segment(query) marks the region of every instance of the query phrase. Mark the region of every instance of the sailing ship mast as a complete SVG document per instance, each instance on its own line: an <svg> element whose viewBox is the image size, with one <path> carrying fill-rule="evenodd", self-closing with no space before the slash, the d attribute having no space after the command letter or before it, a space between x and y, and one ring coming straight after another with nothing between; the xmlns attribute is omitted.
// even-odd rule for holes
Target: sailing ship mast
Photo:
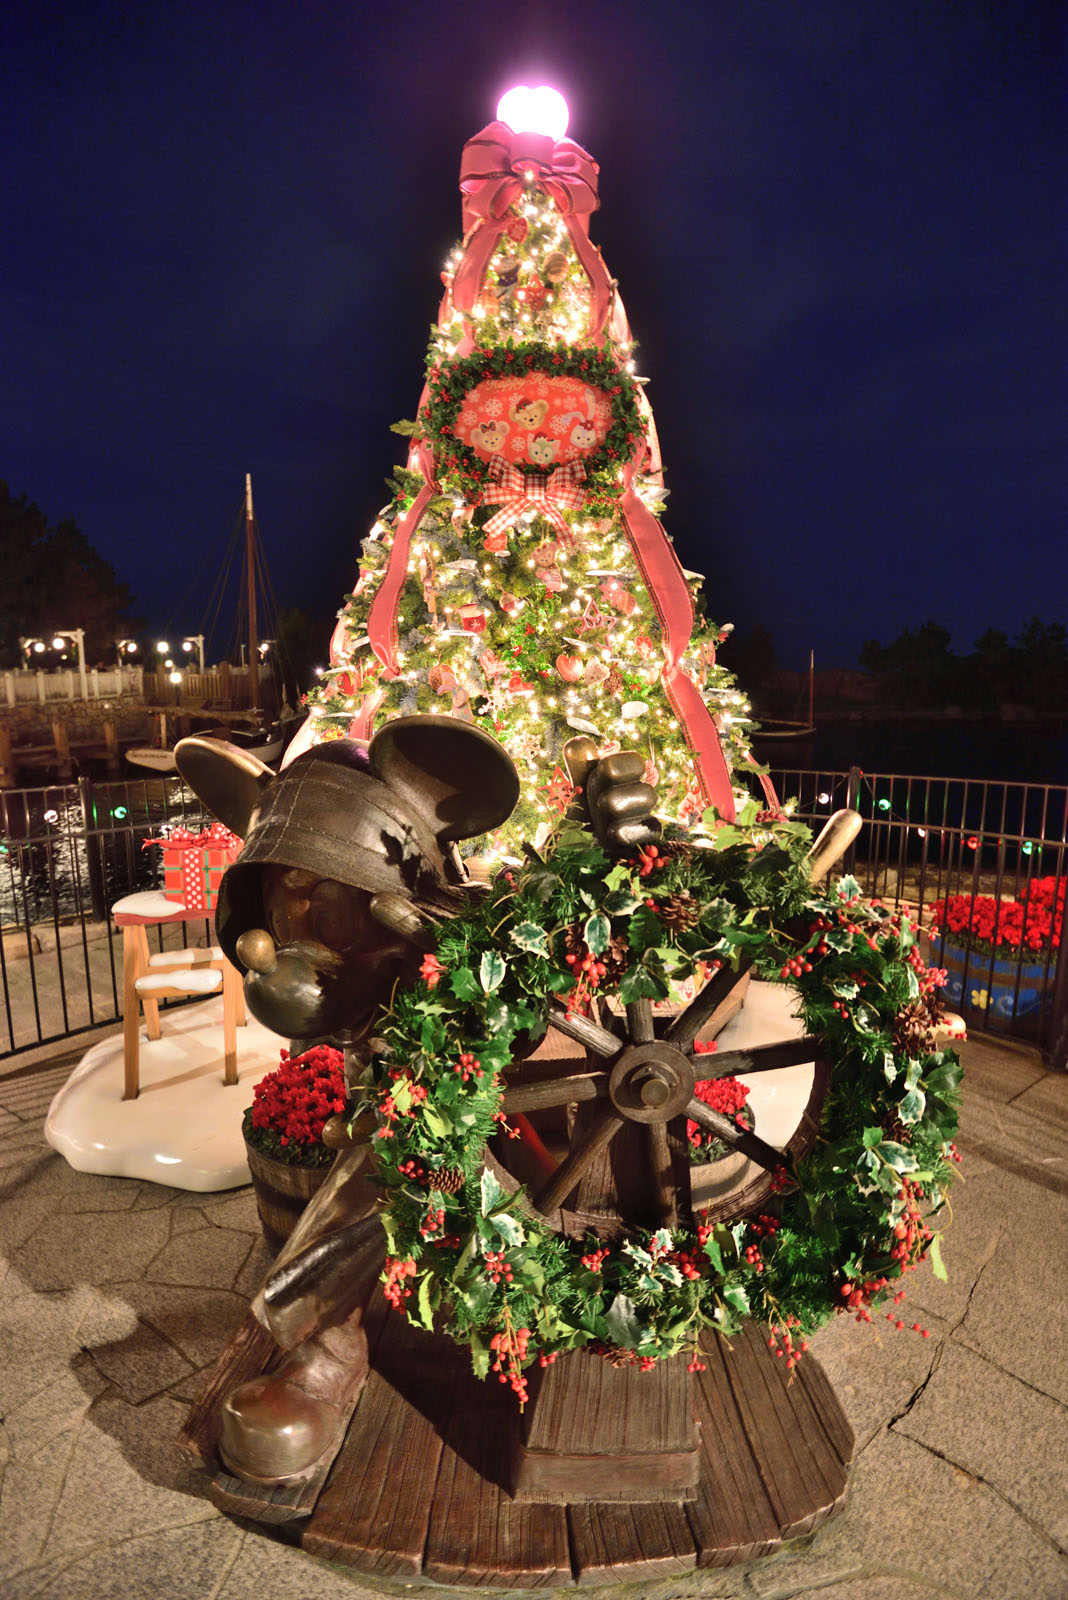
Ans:
<svg viewBox="0 0 1068 1600"><path fill-rule="evenodd" d="M252 713L257 714L259 707L258 663L259 659L257 634L255 525L251 481L251 474L247 473L245 488L245 527L246 535L245 564L248 612L248 661L249 689Z"/></svg>

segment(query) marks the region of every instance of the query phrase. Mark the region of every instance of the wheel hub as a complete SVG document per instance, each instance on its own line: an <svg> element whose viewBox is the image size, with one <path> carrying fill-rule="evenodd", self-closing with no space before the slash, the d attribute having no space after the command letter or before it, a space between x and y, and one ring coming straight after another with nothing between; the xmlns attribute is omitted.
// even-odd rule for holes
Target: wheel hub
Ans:
<svg viewBox="0 0 1068 1600"><path fill-rule="evenodd" d="M682 1112L693 1098L695 1079L692 1064L681 1050L663 1041L649 1041L628 1046L618 1056L612 1068L609 1081L609 1096L617 1112L626 1119L646 1123L666 1122Z"/></svg>

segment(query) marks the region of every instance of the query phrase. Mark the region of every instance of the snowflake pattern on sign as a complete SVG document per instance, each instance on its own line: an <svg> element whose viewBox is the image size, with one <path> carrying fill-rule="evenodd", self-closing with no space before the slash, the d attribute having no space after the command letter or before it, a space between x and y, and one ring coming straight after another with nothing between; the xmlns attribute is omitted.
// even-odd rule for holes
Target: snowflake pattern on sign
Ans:
<svg viewBox="0 0 1068 1600"><path fill-rule="evenodd" d="M456 435L487 463L494 454L547 469L582 459L604 444L612 419L611 402L604 393L577 378L532 372L521 377L483 379L467 393L456 427Z"/></svg>

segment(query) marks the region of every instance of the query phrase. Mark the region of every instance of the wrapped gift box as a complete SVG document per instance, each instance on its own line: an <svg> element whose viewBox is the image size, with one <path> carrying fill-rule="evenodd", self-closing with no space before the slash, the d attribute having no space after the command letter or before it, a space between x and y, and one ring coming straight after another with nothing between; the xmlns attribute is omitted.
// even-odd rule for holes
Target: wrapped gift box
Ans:
<svg viewBox="0 0 1068 1600"><path fill-rule="evenodd" d="M199 834L180 828L173 830L171 834L150 842L158 844L162 850L165 898L183 904L191 910L202 910L207 914L214 910L222 877L239 852L242 841L217 822Z"/></svg>

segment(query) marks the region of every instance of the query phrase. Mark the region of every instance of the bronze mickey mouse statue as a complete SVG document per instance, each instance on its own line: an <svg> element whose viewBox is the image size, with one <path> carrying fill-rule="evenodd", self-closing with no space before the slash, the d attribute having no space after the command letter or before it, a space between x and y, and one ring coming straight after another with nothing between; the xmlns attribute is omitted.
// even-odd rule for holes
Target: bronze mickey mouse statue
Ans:
<svg viewBox="0 0 1068 1600"><path fill-rule="evenodd" d="M278 775L246 753L213 738L186 738L175 748L179 772L208 808L246 842L222 882L216 912L218 942L243 975L247 1007L268 1028L302 1044L327 1038L344 1048L350 1087L366 1055L374 1021L397 985L414 982L437 921L455 914L475 887L467 877L456 842L488 832L508 819L520 792L515 767L499 743L467 722L434 715L399 718L382 727L367 747L349 740L330 741L303 754ZM220 1454L230 1471L260 1484L296 1483L311 1476L333 1447L368 1368L362 1311L381 1267L385 1245L364 1128L355 1140L335 1126L340 1152L328 1178L273 1264L252 1308L288 1355L274 1372L239 1386L222 1407ZM644 758L624 751L599 761L593 741L576 738L565 753L587 814L606 849L630 849L659 837L654 790L642 781Z"/></svg>

